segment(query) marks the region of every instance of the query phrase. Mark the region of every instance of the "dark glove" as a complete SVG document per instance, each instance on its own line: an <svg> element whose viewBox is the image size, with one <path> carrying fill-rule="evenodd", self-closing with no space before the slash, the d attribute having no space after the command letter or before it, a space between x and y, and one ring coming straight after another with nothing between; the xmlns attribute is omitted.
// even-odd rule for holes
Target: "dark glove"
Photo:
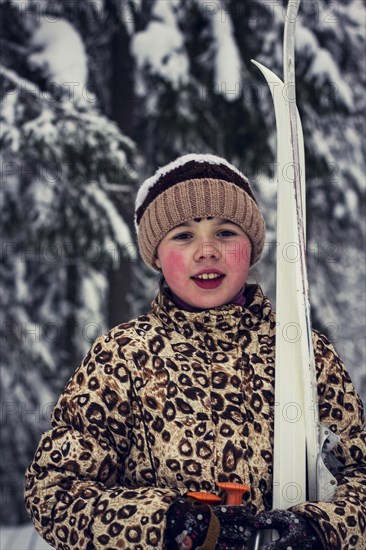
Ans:
<svg viewBox="0 0 366 550"><path fill-rule="evenodd" d="M165 546L166 550L194 550L199 547L203 550L214 550L218 537L220 529L219 521L213 513L210 506L199 501L188 497L180 497L171 504L167 512L167 523L165 535Z"/></svg>
<svg viewBox="0 0 366 550"><path fill-rule="evenodd" d="M248 507L243 505L239 506L225 505L218 505L213 507L214 513L219 520L220 524L220 533L216 550L239 550L242 548L246 548L246 544L252 536L256 529L254 528L255 518L249 511Z"/></svg>
<svg viewBox="0 0 366 550"><path fill-rule="evenodd" d="M258 514L255 519L255 527L258 529L276 529L281 537L277 540L261 546L261 550L288 550L289 548L305 550L322 550L323 548L320 540L310 523L302 517L287 510L274 510L270 511L265 511Z"/></svg>

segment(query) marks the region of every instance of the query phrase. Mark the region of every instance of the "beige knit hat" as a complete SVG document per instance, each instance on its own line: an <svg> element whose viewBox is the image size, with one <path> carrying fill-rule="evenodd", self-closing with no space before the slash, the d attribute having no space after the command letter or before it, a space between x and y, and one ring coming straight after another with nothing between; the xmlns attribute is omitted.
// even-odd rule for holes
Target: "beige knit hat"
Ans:
<svg viewBox="0 0 366 550"><path fill-rule="evenodd" d="M155 269L159 270L155 263L157 249L160 242L170 230L181 223L195 218L218 217L230 220L240 226L250 239L252 247L251 266L258 262L262 253L265 236L265 223L253 194L248 180L239 170L222 158L208 154L187 154L161 168L151 177L143 182L137 194L135 208L135 226L141 255L145 263Z"/></svg>

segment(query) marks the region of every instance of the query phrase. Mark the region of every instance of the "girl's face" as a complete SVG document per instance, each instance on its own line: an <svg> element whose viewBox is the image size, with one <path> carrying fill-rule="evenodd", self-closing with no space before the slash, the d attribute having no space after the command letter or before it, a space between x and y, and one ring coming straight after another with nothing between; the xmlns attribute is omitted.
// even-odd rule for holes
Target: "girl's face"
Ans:
<svg viewBox="0 0 366 550"><path fill-rule="evenodd" d="M243 230L233 222L216 217L191 220L175 227L164 237L158 246L156 264L162 271L166 281L171 290L183 300L193 307L205 309L216 307L228 303L243 287L247 278L249 270L251 253L251 245L249 239ZM193 278L203 271L208 273L217 272L224 276L219 279L208 281Z"/></svg>

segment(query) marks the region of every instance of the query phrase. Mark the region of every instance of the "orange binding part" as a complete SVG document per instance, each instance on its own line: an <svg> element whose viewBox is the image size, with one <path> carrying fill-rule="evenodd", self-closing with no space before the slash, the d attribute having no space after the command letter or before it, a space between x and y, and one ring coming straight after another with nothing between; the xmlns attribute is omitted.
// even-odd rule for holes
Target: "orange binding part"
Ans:
<svg viewBox="0 0 366 550"><path fill-rule="evenodd" d="M188 495L186 496L191 497L203 503L210 504L216 504L220 502L221 502L221 498L218 496L214 494L205 492L190 492L186 494Z"/></svg>
<svg viewBox="0 0 366 550"><path fill-rule="evenodd" d="M242 505L242 495L250 490L248 486L240 484L229 482L216 482L216 485L226 492L226 500L225 504L230 505Z"/></svg>

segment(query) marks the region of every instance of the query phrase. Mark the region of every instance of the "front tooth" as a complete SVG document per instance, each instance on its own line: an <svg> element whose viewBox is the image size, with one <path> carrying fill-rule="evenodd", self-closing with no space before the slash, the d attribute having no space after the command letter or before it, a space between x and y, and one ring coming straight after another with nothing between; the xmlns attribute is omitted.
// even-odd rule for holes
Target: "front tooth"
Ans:
<svg viewBox="0 0 366 550"><path fill-rule="evenodd" d="M217 278L220 276L216 274L201 274L203 275L199 275L198 278L205 279L212 279Z"/></svg>

